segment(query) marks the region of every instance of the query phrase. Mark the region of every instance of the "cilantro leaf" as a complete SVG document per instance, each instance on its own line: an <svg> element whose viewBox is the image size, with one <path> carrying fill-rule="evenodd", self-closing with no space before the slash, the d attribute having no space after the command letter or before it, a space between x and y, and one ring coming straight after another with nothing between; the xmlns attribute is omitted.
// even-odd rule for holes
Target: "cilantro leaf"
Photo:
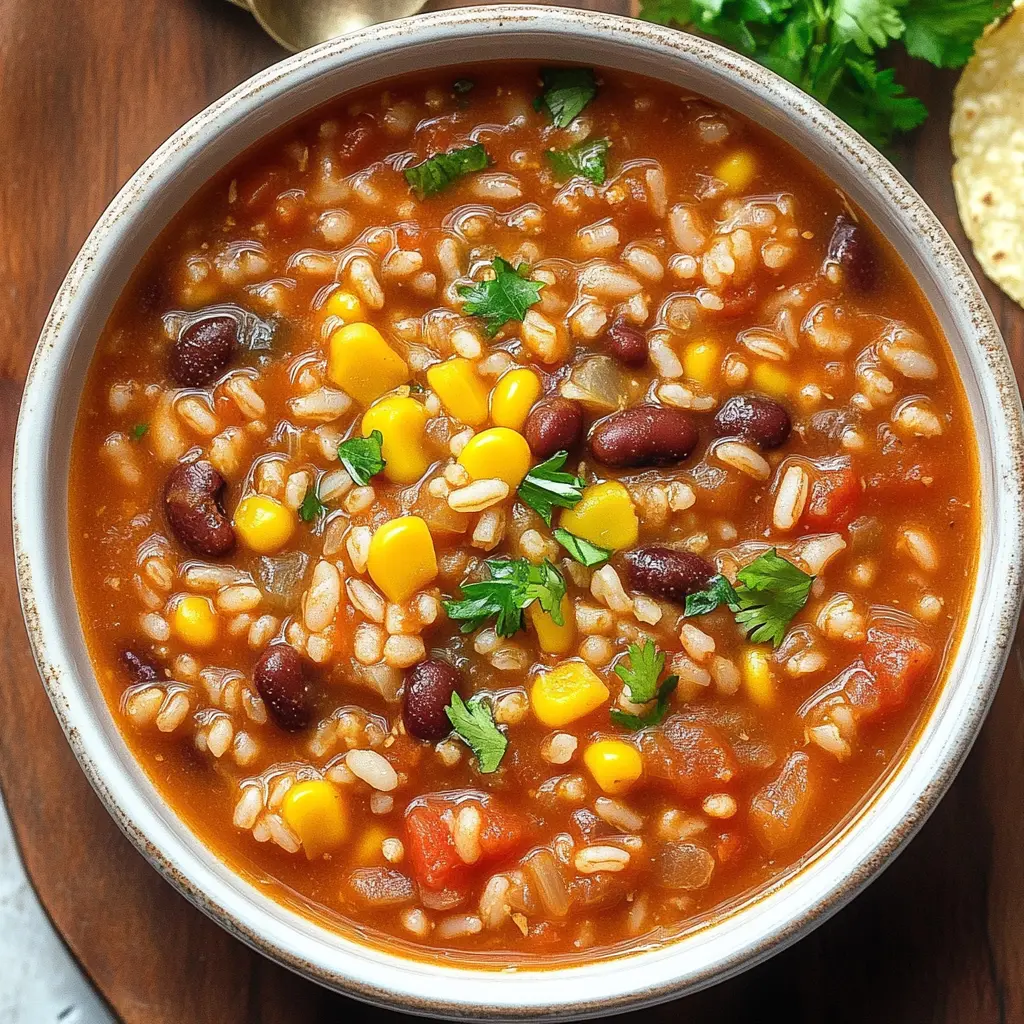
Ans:
<svg viewBox="0 0 1024 1024"><path fill-rule="evenodd" d="M371 478L382 471L386 464L382 456L383 434L378 430L373 430L368 437L354 437L340 443L338 449L339 458L357 486L365 486Z"/></svg>
<svg viewBox="0 0 1024 1024"><path fill-rule="evenodd" d="M831 13L837 40L852 41L861 52L870 55L875 48L884 48L890 40L899 38L904 32L904 25L896 5L890 0L833 0Z"/></svg>
<svg viewBox="0 0 1024 1024"><path fill-rule="evenodd" d="M554 506L571 509L582 499L582 491L585 485L582 479L570 473L561 471L568 457L568 452L563 450L555 453L552 457L532 468L518 487L518 497L540 515L547 525L551 526Z"/></svg>
<svg viewBox="0 0 1024 1024"><path fill-rule="evenodd" d="M987 25L1006 12L1011 5L1009 0L961 0L955 3L937 3L933 0L911 0L901 13L906 27L904 42L910 55L926 60L939 67L956 68L966 63L973 51L974 43Z"/></svg>
<svg viewBox="0 0 1024 1024"><path fill-rule="evenodd" d="M716 575L707 589L687 595L685 605L685 616L694 616L707 614L723 604L736 611L738 598L734 589L730 583L724 576Z"/></svg>
<svg viewBox="0 0 1024 1024"><path fill-rule="evenodd" d="M435 154L419 164L406 168L403 172L405 179L420 199L435 195L460 178L472 172L483 170L488 166L490 159L483 145L476 143L467 147L452 149L444 153Z"/></svg>
<svg viewBox="0 0 1024 1024"><path fill-rule="evenodd" d="M669 698L678 685L678 677L670 674L662 683L658 690L655 702L653 706L640 714L635 714L614 708L610 710L610 716L613 722L622 727L635 731L658 724L662 721L667 713Z"/></svg>
<svg viewBox="0 0 1024 1024"><path fill-rule="evenodd" d="M304 498L300 506L298 511L300 519L305 522L312 522L318 518L322 513L326 511L326 507L320 500L317 494L315 486L309 489Z"/></svg>
<svg viewBox="0 0 1024 1024"><path fill-rule="evenodd" d="M505 324L511 321L522 321L529 307L539 301L542 282L532 281L527 278L528 269L524 263L515 268L501 257L496 257L492 263L495 279L482 281L458 288L459 294L465 301L463 309L466 314L482 317L485 321L487 334L492 337Z"/></svg>
<svg viewBox="0 0 1024 1024"><path fill-rule="evenodd" d="M606 156L611 142L606 138L588 140L574 145L565 150L547 150L545 154L554 171L556 178L561 181L576 176L584 177L599 185L604 183L607 175Z"/></svg>
<svg viewBox="0 0 1024 1024"><path fill-rule="evenodd" d="M138 441L142 439L149 429L149 423L137 423L132 429L131 433L134 440Z"/></svg>
<svg viewBox="0 0 1024 1024"><path fill-rule="evenodd" d="M486 774L493 773L498 767L507 749L508 738L495 724L491 710L479 699L473 698L466 704L457 692L453 692L450 703L444 711L456 732L466 743L477 757L479 771Z"/></svg>
<svg viewBox="0 0 1024 1024"><path fill-rule="evenodd" d="M549 561L537 566L525 559L489 559L484 563L491 579L462 584L462 600L442 602L448 617L454 621L463 621L462 632L471 632L493 616L496 620L495 631L506 638L523 628L522 611L536 601L558 626L565 625L560 606L566 591L565 580Z"/></svg>
<svg viewBox="0 0 1024 1024"><path fill-rule="evenodd" d="M567 127L591 101L596 96L597 88L594 72L586 68L549 68L540 69L543 91L535 103L536 110L546 110L555 126L561 128Z"/></svg>
<svg viewBox="0 0 1024 1024"><path fill-rule="evenodd" d="M612 552L597 546L584 539L573 534L566 530L560 528L554 530L554 537L568 552L574 560L587 567L592 567L606 562L610 557Z"/></svg>
<svg viewBox="0 0 1024 1024"><path fill-rule="evenodd" d="M664 669L665 654L659 651L652 640L647 639L642 647L637 644L630 644L628 650L629 666L621 661L614 669L626 686L630 703L643 704L653 701L657 702L653 707L639 715L614 709L609 712L613 722L623 727L635 730L659 723L667 712L668 700L678 683L678 676L670 675L659 685L658 681Z"/></svg>

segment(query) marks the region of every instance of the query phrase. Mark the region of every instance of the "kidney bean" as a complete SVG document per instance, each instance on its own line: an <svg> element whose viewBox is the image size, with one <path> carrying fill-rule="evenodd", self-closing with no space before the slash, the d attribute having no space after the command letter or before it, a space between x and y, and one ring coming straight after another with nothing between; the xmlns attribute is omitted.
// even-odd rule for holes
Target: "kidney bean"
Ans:
<svg viewBox="0 0 1024 1024"><path fill-rule="evenodd" d="M874 246L864 230L841 213L837 219L828 245L827 258L843 267L849 282L856 289L862 292L867 292L873 289L877 283L878 275L878 261Z"/></svg>
<svg viewBox="0 0 1024 1024"><path fill-rule="evenodd" d="M704 559L694 553L661 546L653 546L630 551L624 556L628 569L628 579L633 588L649 595L683 603L687 595L707 588L716 574L714 567Z"/></svg>
<svg viewBox="0 0 1024 1024"><path fill-rule="evenodd" d="M572 449L581 439L583 428L583 408L576 402L557 395L538 402L531 410L524 425L523 433L535 457L546 460L559 451Z"/></svg>
<svg viewBox="0 0 1024 1024"><path fill-rule="evenodd" d="M121 651L119 658L120 663L129 677L132 684L147 683L154 682L160 679L160 670L151 658L130 648Z"/></svg>
<svg viewBox="0 0 1024 1024"><path fill-rule="evenodd" d="M193 463L179 464L168 476L164 494L165 512L171 528L182 544L195 554L207 557L219 557L231 551L235 543L235 532L223 508L222 499L225 481L209 462L201 460Z"/></svg>
<svg viewBox="0 0 1024 1024"><path fill-rule="evenodd" d="M458 690L460 679L458 671L449 663L440 659L431 658L417 664L406 674L404 689L402 713L406 731L417 738L434 742L444 738L451 732L452 726L444 710L450 703L452 694Z"/></svg>
<svg viewBox="0 0 1024 1024"><path fill-rule="evenodd" d="M664 466L680 462L687 458L697 444L698 436L696 427L688 414L678 409L653 405L640 405L612 415L597 425L590 434L589 443L592 454L601 463L616 468Z"/></svg>
<svg viewBox="0 0 1024 1024"><path fill-rule="evenodd" d="M716 432L719 436L734 436L756 444L763 449L774 449L788 441L791 430L791 420L788 412L780 403L768 397L756 394L731 396L719 409L714 420Z"/></svg>
<svg viewBox="0 0 1024 1024"><path fill-rule="evenodd" d="M648 359L648 346L644 332L621 317L611 324L604 336L604 345L609 354L626 366L636 368L643 366Z"/></svg>
<svg viewBox="0 0 1024 1024"><path fill-rule="evenodd" d="M217 379L226 369L238 344L238 323L235 318L227 315L216 315L197 320L181 331L170 351L169 360L169 374L178 385L186 387L203 387Z"/></svg>
<svg viewBox="0 0 1024 1024"><path fill-rule="evenodd" d="M271 716L279 726L289 731L295 731L307 726L313 715L313 689L306 677L301 656L287 643L274 643L265 650L257 661L253 673L253 681Z"/></svg>

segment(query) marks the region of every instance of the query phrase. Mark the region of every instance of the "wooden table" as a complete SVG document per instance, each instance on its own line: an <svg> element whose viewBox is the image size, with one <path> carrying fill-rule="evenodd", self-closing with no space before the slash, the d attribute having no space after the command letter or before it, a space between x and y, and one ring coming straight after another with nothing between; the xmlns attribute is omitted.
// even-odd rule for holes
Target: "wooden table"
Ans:
<svg viewBox="0 0 1024 1024"><path fill-rule="evenodd" d="M211 923L161 880L120 834L90 789L59 730L32 664L13 585L9 494L11 454L20 391L38 331L60 281L93 222L121 184L168 134L212 100L282 55L245 13L218 0L0 0L0 456L0 758L0 779L30 875L57 927L111 1006L130 1024L265 1024L332 1019L348 1011L378 1019L387 1016L326 992L254 954ZM1022 651L1019 639L992 713L965 769L926 827L892 868L850 907L788 952L724 985L653 1012L660 1021L684 1017L692 1022L763 1020L775 1008L792 1022L1024 1022L1024 703ZM948 114L953 77L916 64L900 70L908 87L927 101L933 117L902 154L903 169L961 243L949 180ZM1024 312L986 283L1019 374L1024 374ZM629 0L607 0L589 6L623 11Z"/></svg>

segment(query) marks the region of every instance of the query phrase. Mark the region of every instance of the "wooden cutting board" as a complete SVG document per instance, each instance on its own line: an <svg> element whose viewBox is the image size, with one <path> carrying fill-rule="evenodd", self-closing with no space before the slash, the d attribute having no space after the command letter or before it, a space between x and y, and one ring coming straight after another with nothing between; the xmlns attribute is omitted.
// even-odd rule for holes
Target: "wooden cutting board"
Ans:
<svg viewBox="0 0 1024 1024"><path fill-rule="evenodd" d="M336 997L255 955L198 913L150 868L116 829L85 781L55 721L31 660L13 581L9 496L11 453L20 392L38 331L61 279L90 227L116 190L166 136L210 101L283 55L243 12L220 0L0 0L0 453L0 764L0 780L27 867L47 910L99 990L128 1024L266 1024L333 1019L346 1012L377 1020L393 1015ZM993 712L965 769L929 823L889 871L848 908L783 955L706 993L645 1013L647 1019L707 1022L758 1021L784 1013L790 1024L817 1021L895 1024L1024 1021L1024 705L1021 645L1017 641ZM900 70L909 89L926 100L933 117L902 155L903 169L962 245L949 179L948 118L953 77L916 64ZM985 285L1021 377L1024 372L1024 313L991 285ZM629 0L606 0L588 6L626 13Z"/></svg>

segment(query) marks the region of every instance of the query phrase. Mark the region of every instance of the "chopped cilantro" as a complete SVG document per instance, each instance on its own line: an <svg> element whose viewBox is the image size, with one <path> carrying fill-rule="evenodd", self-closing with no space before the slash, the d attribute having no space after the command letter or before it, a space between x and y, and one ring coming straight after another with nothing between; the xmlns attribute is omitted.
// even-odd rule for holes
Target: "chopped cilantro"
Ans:
<svg viewBox="0 0 1024 1024"><path fill-rule="evenodd" d="M482 281L458 288L460 296L465 300L463 309L468 315L479 316L485 320L487 334L492 337L505 324L511 321L522 321L529 307L539 301L542 282L532 281L527 278L528 269L524 263L515 268L500 256L491 263L495 274L495 279Z"/></svg>
<svg viewBox="0 0 1024 1024"><path fill-rule="evenodd" d="M574 145L565 150L546 150L546 156L558 180L563 180L576 176L581 176L599 185L604 183L607 175L606 156L611 142L606 138L588 140Z"/></svg>
<svg viewBox="0 0 1024 1024"><path fill-rule="evenodd" d="M596 95L597 87L594 72L587 68L541 68L543 92L533 104L538 111L546 111L556 127L565 128L570 124Z"/></svg>
<svg viewBox="0 0 1024 1024"><path fill-rule="evenodd" d="M375 475L381 472L387 464L382 456L383 434L378 430L373 430L368 437L354 437L340 443L338 449L339 458L357 486L364 486Z"/></svg>
<svg viewBox="0 0 1024 1024"><path fill-rule="evenodd" d="M316 492L316 486L309 488L298 510L300 519L305 522L313 522L326 510L326 506L321 502Z"/></svg>
<svg viewBox="0 0 1024 1024"><path fill-rule="evenodd" d="M149 428L149 423L137 423L132 429L132 438L137 441L143 439Z"/></svg>
<svg viewBox="0 0 1024 1024"><path fill-rule="evenodd" d="M665 654L659 651L652 640L647 639L642 647L637 644L630 644L628 650L629 666L621 661L613 670L624 682L631 703L644 704L654 701L654 706L639 715L615 709L610 710L611 719L618 725L634 730L657 724L664 718L668 708L668 700L678 683L678 676L670 675L659 683L665 662Z"/></svg>
<svg viewBox="0 0 1024 1024"><path fill-rule="evenodd" d="M498 767L507 749L508 743L507 737L495 724L491 710L478 698L472 698L466 704L457 692L453 692L450 703L445 709L446 714L456 732L466 743L477 757L479 771L486 774L493 773Z"/></svg>
<svg viewBox="0 0 1024 1024"><path fill-rule="evenodd" d="M568 452L563 450L531 469L518 487L518 495L521 500L539 514L549 527L552 522L552 514L554 506L571 509L581 500L585 481L570 473L561 471L568 457Z"/></svg>
<svg viewBox="0 0 1024 1024"><path fill-rule="evenodd" d="M490 159L483 145L476 143L467 147L449 150L448 152L435 154L419 164L405 169L403 173L406 180L420 199L435 195L460 178L472 172L486 169Z"/></svg>
<svg viewBox="0 0 1024 1024"><path fill-rule="evenodd" d="M732 608L737 604L738 600L735 590L724 576L716 575L712 580L710 585L706 590L693 593L687 595L685 605L685 616L693 616L707 614L723 604Z"/></svg>
<svg viewBox="0 0 1024 1024"><path fill-rule="evenodd" d="M582 538L575 535L566 530L558 528L554 530L554 537L568 552L574 560L587 567L592 567L606 562L611 557L611 551L599 547Z"/></svg>

